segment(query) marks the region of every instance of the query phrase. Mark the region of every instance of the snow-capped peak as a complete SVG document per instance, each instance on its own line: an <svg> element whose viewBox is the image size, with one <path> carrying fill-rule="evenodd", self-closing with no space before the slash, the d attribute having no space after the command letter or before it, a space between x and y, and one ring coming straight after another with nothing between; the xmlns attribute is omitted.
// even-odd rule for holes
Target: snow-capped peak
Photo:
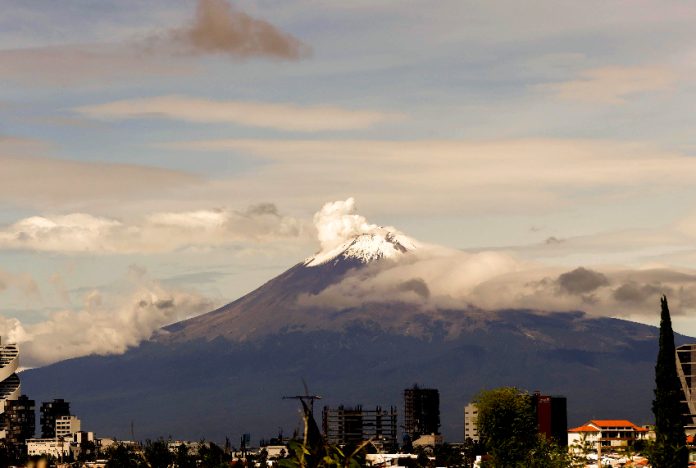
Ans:
<svg viewBox="0 0 696 468"><path fill-rule="evenodd" d="M364 264L384 258L392 259L419 248L418 242L400 233L391 231L382 227L377 227L369 232L360 234L331 249L320 252L305 260L304 265L311 267L346 259L356 260Z"/></svg>

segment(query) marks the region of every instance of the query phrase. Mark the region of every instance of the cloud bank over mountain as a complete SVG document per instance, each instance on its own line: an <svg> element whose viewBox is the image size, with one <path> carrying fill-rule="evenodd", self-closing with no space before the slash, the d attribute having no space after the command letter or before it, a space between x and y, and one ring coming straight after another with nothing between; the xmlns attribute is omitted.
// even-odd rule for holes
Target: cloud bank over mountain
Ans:
<svg viewBox="0 0 696 468"><path fill-rule="evenodd" d="M298 298L299 304L336 309L356 308L373 303L400 301L427 309L446 308L451 309L474 308L488 310L531 308L536 310L561 311L581 310L598 315L638 318L654 315L659 294L668 294L676 315L685 315L696 310L696 271L663 267L640 268L612 265L579 266L572 269L523 259L509 250L493 250L470 252L436 246L423 245L408 254L352 271L338 283L329 286L317 294L305 294ZM326 250L349 237L381 229L355 212L355 201L351 199L326 204L314 217L322 247Z"/></svg>
<svg viewBox="0 0 696 468"><path fill-rule="evenodd" d="M5 342L13 342L19 344L22 354L22 366L35 367L71 358L93 354L101 355L120 354L148 339L163 326L210 310L216 305L212 301L192 291L173 288L151 279L141 268L133 267L125 281L124 290L110 292L93 289L82 294L82 304L76 307L67 307L50 313L47 319L34 323L23 324L18 318L0 316L0 334Z"/></svg>
<svg viewBox="0 0 696 468"><path fill-rule="evenodd" d="M330 323L329 315L338 310L367 308L375 304L402 304L426 314L444 310L458 311L477 310L530 309L553 312L581 310L596 315L642 320L654 316L659 295L667 293L676 318L696 311L696 271L685 269L592 264L572 268L524 259L512 250L486 250L471 252L416 242L394 228L373 224L357 211L353 197L324 204L313 216L314 230L319 247L319 257L336 253L357 236L374 237L376 244L384 236L395 235L409 248L349 270L346 274L316 293L305 292L297 296L294 306L326 311L326 317L314 318L320 323ZM132 268L126 283L117 293L109 288L90 288L81 292L68 292L61 276L56 273L49 280L66 305L49 313L45 319L26 324L10 316L0 319L0 335L22 345L26 365L40 365L63 359L91 354L119 354L149 338L161 327L183 319L210 311L218 303L191 289L177 287L151 278L139 268ZM153 213L137 224L83 214L27 218L0 230L0 247L6 249L31 249L40 251L122 255L136 252L149 253L191 248L203 249L238 242L260 242L261 246L278 239L292 239L312 232L304 220L282 215L274 204L257 204L242 210L207 210ZM0 273L0 290L11 287L28 295L40 295L35 282L28 275ZM70 297L79 297L79 305L72 305ZM311 265L300 263L297 267L312 269ZM289 297L295 297L292 291L286 291Z"/></svg>

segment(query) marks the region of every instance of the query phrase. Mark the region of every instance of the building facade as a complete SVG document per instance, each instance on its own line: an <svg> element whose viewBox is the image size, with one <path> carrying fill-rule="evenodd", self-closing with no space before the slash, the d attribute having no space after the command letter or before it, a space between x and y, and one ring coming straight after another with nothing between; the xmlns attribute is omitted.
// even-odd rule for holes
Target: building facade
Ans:
<svg viewBox="0 0 696 468"><path fill-rule="evenodd" d="M627 420L590 420L586 424L567 430L567 442L569 447L576 452L587 450L597 450L598 446L601 446L602 450L611 450L632 447L637 440L643 440L647 439L649 431L648 429L638 426Z"/></svg>
<svg viewBox="0 0 696 468"><path fill-rule="evenodd" d="M15 400L20 397L20 380L16 373L19 362L19 352L16 344L8 344L2 345L0 340L0 421L4 421L4 415L8 402ZM5 428L4 422L0 426L0 438L5 438L7 434Z"/></svg>
<svg viewBox="0 0 696 468"><path fill-rule="evenodd" d="M342 405L336 408L324 407L322 413L322 427L324 435L329 443L340 445L357 445L370 438L376 445L380 445L387 451L395 450L397 446L397 411L395 407L391 407L387 411L378 406L373 410L365 410L362 406L348 407Z"/></svg>
<svg viewBox="0 0 696 468"><path fill-rule="evenodd" d="M478 432L478 406L474 403L470 403L465 406L464 412L464 440L469 439L475 442L479 442L480 440Z"/></svg>
<svg viewBox="0 0 696 468"><path fill-rule="evenodd" d="M439 434L440 425L439 392L437 389L421 388L416 385L412 387L404 390L404 427L405 433L409 436L412 441L417 439L422 435Z"/></svg>
<svg viewBox="0 0 696 468"><path fill-rule="evenodd" d="M40 411L40 419L42 439L46 439L55 438L56 420L62 416L70 416L70 403L62 399L56 399L50 402L43 402Z"/></svg>
<svg viewBox="0 0 696 468"><path fill-rule="evenodd" d="M6 432L6 441L10 444L17 446L22 445L29 439L34 437L35 429L35 404L34 400L29 399L25 394L14 400L10 400L6 402L3 418L4 428Z"/></svg>
<svg viewBox="0 0 696 468"><path fill-rule="evenodd" d="M53 438L42 438L40 439L28 439L26 442L28 456L36 456L45 455L54 457L60 460L70 455L70 447L71 443L70 440Z"/></svg>
<svg viewBox="0 0 696 468"><path fill-rule="evenodd" d="M532 394L532 405L535 412L537 423L537 432L543 435L549 440L553 440L561 446L566 446L567 442L567 402L566 397L541 395L538 391Z"/></svg>
<svg viewBox="0 0 696 468"><path fill-rule="evenodd" d="M56 418L55 427L55 437L60 438L73 438L73 435L81 430L81 423L79 419L75 416L69 415L71 416L60 416Z"/></svg>

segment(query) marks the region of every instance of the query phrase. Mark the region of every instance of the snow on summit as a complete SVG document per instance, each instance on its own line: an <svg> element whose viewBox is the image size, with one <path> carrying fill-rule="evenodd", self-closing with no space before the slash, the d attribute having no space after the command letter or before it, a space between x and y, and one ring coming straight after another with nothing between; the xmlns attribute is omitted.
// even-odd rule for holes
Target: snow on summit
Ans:
<svg viewBox="0 0 696 468"><path fill-rule="evenodd" d="M314 216L314 222L322 249L317 254L305 260L304 265L309 267L316 266L343 259L350 259L366 263L375 260L386 258L391 259L418 248L418 242L404 235L393 228L374 225L367 222L366 218L355 213L355 200L351 197L346 200L327 203Z"/></svg>
<svg viewBox="0 0 696 468"><path fill-rule="evenodd" d="M392 259L400 255L413 250L417 248L417 242L401 234L397 234L380 227L378 232L361 234L329 251L322 251L311 257L304 262L305 266L315 266L343 259L353 259L365 263L384 258Z"/></svg>

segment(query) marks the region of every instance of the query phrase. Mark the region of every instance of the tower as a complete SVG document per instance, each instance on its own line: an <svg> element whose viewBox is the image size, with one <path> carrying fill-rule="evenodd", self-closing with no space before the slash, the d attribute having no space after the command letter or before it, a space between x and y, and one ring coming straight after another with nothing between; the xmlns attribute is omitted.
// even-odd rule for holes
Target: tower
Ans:
<svg viewBox="0 0 696 468"><path fill-rule="evenodd" d="M412 441L415 440L422 435L439 434L440 421L439 402L439 390L430 388L421 388L416 385L412 387L404 390L404 415L405 419L404 426L405 431Z"/></svg>
<svg viewBox="0 0 696 468"><path fill-rule="evenodd" d="M9 402L16 400L20 395L20 380L16 373L19 361L19 352L16 344L8 344L4 345L0 345L0 416L3 420L3 427L7 427L4 423L5 413Z"/></svg>
<svg viewBox="0 0 696 468"><path fill-rule="evenodd" d="M30 399L25 395L21 395L17 400L6 401L4 419L4 424L6 432L6 440L9 444L16 445L23 445L27 439L33 438L35 431L35 401Z"/></svg>
<svg viewBox="0 0 696 468"><path fill-rule="evenodd" d="M70 416L70 404L62 399L55 399L50 402L43 402L41 406L40 413L41 413L40 420L42 432L42 438L52 438L56 437L56 420L62 416Z"/></svg>

